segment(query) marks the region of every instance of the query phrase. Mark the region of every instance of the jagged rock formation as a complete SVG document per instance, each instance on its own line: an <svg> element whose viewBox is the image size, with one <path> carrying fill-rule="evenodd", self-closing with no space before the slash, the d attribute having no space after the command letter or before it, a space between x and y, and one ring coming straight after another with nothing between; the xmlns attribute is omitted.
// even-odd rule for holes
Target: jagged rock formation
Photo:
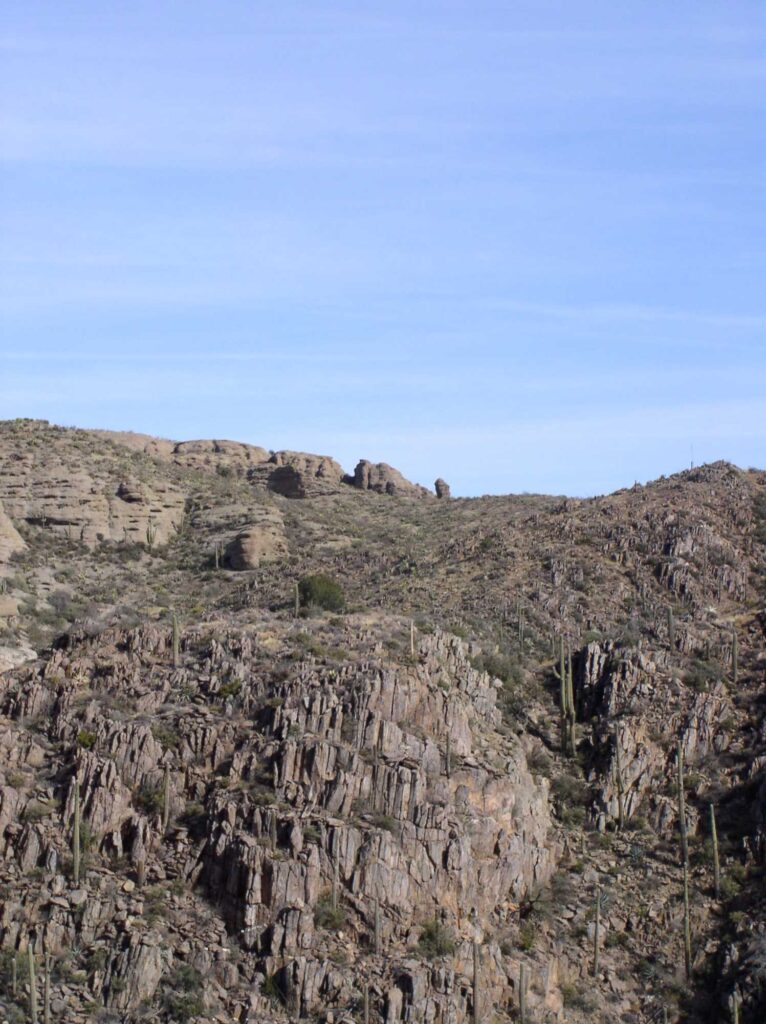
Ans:
<svg viewBox="0 0 766 1024"><path fill-rule="evenodd" d="M147 903L158 883L169 877L206 893L227 926L217 940L222 951L237 943L253 956L237 965L221 963L227 979L226 1012L255 1021L269 1013L270 999L250 990L253 980L277 977L291 1004L305 1013L319 1012L327 1001L359 997L359 968L327 967L327 945L368 944L365 976L375 978L390 1020L405 1019L413 1010L413 992L423 992L437 1021L451 1019L455 1002L429 968L415 961L401 965L400 953L435 918L467 949L498 920L510 921L514 905L547 882L561 850L551 832L547 780L531 776L522 742L496 732L500 719L493 680L470 665L462 642L440 635L419 638L417 664L408 668L384 665L352 619L349 638L368 650L357 663L337 664L297 660L288 676L263 671L266 650L255 633L211 629L183 634L181 664L173 668L169 630L115 631L66 639L46 662L5 675L0 693L5 773L0 818L0 846L7 854L0 873L10 885L36 870L40 881L5 911L4 939L20 946L33 927L47 950L59 958L85 943L106 955L70 1008L74 1022L98 996L128 1016L156 994L176 943L185 935L186 963L201 964L210 943L208 934L193 936L183 924L199 899L189 890L181 914L167 913L165 940L147 915ZM89 832L92 867L73 889L67 860L75 787ZM57 782L41 789L35 777L54 738L59 747ZM334 890L345 920L328 931L314 910ZM499 972L491 980L499 998L513 983L512 974ZM167 791L170 830L163 826L162 793Z"/></svg>
<svg viewBox="0 0 766 1024"><path fill-rule="evenodd" d="M449 499L451 496L450 488L446 481L441 478L437 478L434 485L437 498L444 499Z"/></svg>

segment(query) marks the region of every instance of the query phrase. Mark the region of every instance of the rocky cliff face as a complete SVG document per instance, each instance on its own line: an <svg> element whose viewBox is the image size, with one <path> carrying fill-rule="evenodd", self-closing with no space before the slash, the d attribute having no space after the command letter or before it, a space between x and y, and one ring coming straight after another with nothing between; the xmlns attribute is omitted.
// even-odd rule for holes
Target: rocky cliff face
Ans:
<svg viewBox="0 0 766 1024"><path fill-rule="evenodd" d="M32 946L41 1016L48 955L51 1018L70 1022L354 1020L439 1024L518 1019L579 1024L592 1020L709 1022L731 1019L735 1001L743 1024L765 1019L762 869L766 852L766 721L763 704L766 555L766 479L721 463L589 502L533 496L422 502L385 467L364 465L358 487L347 486L332 459L222 442L175 442L14 423L0 427L0 883L0 1020L29 1018L28 948ZM295 582L316 573L330 576L345 592L345 609L294 608ZM681 821L688 837L689 971L685 970ZM711 831L715 818L720 874L716 889Z"/></svg>
<svg viewBox="0 0 766 1024"><path fill-rule="evenodd" d="M0 695L4 765L0 835L2 883L19 897L6 900L2 929L11 948L34 941L83 979L80 988L53 986L71 1021L86 1019L89 1006L100 999L130 1020L145 1001L161 996L162 978L184 963L218 981L214 1001L231 1019L262 1020L274 1011L272 985L294 1011L314 1015L330 1002L349 1005L360 998L362 983L373 987L375 1003L391 1022L422 1014L415 992L429 1003L431 1020L453 1020L460 968L435 968L408 953L430 927L449 937L460 963L468 964L477 940L494 963L505 963L493 935L498 924L512 928L515 907L547 883L562 851L551 820L548 781L531 774L523 741L500 733L495 682L469 664L463 643L441 634L419 637L415 656L405 667L381 657L381 645L366 625L350 618L342 639L355 648L355 659L317 658L309 634L270 620L258 630L198 629L184 632L174 666L171 633L154 628L67 637L45 661L5 674ZM72 878L71 849L75 791L87 833L85 869L77 883ZM514 982L511 961L491 975L492 999L510 999ZM206 905L215 908L218 932L198 934L194 921ZM460 1017L468 1017L471 1002L465 990Z"/></svg>

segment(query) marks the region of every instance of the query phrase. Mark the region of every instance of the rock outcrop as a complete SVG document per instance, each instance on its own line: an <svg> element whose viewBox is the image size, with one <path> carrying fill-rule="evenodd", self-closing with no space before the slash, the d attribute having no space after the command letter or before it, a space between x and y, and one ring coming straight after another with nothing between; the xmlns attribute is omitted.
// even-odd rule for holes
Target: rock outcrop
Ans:
<svg viewBox="0 0 766 1024"><path fill-rule="evenodd" d="M185 495L172 484L156 476L151 482L124 479L117 466L104 470L96 463L75 468L60 461L53 443L60 432L57 428L46 428L50 435L50 442L30 445L12 455L0 451L0 499L8 516L16 521L45 527L62 537L93 547L101 541L136 541L150 545L167 543L184 518ZM77 438L67 438L67 442L76 452Z"/></svg>
<svg viewBox="0 0 766 1024"><path fill-rule="evenodd" d="M271 456L267 465L252 473L250 479L259 482L264 482L268 489L285 497L292 498L302 498L337 492L340 487L343 471L339 464L330 457L290 451L278 451Z"/></svg>
<svg viewBox="0 0 766 1024"><path fill-rule="evenodd" d="M26 545L23 539L18 532L1 504L0 505L0 576L12 555L25 550Z"/></svg>
<svg viewBox="0 0 766 1024"><path fill-rule="evenodd" d="M263 448L243 443L225 440L197 440L176 443L170 457L174 463L190 468L225 473L229 472L239 475L245 475L253 466L266 462L269 458L269 452Z"/></svg>
<svg viewBox="0 0 766 1024"><path fill-rule="evenodd" d="M352 480L353 486L359 490L372 491L383 494L419 497L432 496L428 490L420 485L414 484L409 481L397 470L385 463L373 463L363 459L356 466Z"/></svg>
<svg viewBox="0 0 766 1024"><path fill-rule="evenodd" d="M437 478L434 485L437 498L442 499L448 499L451 497L451 493L449 485L443 478Z"/></svg>
<svg viewBox="0 0 766 1024"><path fill-rule="evenodd" d="M265 511L259 521L250 525L233 539L226 548L225 559L229 567L235 570L253 570L266 563L277 560L287 553L288 547L284 529L283 519L277 510L269 510L268 515Z"/></svg>

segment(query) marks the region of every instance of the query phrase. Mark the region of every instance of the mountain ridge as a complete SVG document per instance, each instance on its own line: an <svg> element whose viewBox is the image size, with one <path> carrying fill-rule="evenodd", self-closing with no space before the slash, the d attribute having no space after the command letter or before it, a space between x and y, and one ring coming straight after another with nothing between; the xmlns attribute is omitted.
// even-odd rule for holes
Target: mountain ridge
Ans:
<svg viewBox="0 0 766 1024"><path fill-rule="evenodd" d="M248 459L236 442L181 442L177 460L113 442L101 433L10 421L0 424L0 821L1 950L0 1004L9 1020L25 1018L30 988L20 974L32 943L42 984L45 951L50 955L53 1013L68 1021L372 1021L452 1024L487 1019L553 1021L719 1021L759 1022L765 1012L762 878L766 841L766 708L761 697L766 658L766 474L719 462L596 498L525 495L446 498L342 484L328 458L293 452ZM684 879L677 786L681 750L691 946L688 977L684 967ZM715 892L709 807L716 813L721 882ZM79 879L73 878L75 792L81 819ZM318 606L329 585L341 602L331 611Z"/></svg>

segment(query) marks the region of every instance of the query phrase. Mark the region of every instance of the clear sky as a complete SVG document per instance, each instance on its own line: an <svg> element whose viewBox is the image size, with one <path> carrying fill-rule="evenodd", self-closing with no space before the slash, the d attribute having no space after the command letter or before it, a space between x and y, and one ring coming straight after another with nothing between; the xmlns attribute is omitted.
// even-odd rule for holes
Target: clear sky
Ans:
<svg viewBox="0 0 766 1024"><path fill-rule="evenodd" d="M0 417L33 416L71 425L127 428L177 438L222 437L334 455L350 470L360 457L388 461L423 484L442 474L459 494L541 491L592 495L718 458L766 467L766 328L764 167L766 116L766 4L761 0L135 0L129 3L4 0L0 28Z"/></svg>

